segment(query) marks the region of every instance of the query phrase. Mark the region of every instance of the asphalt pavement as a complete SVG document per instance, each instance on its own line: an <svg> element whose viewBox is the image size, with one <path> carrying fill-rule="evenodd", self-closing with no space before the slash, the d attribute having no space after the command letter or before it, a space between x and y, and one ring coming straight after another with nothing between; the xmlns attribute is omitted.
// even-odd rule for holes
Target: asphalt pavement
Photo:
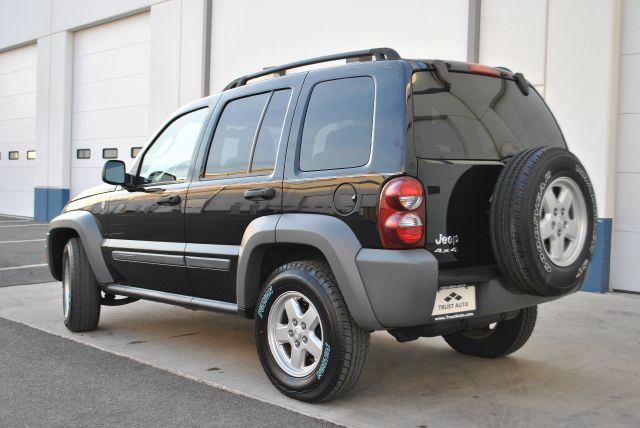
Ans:
<svg viewBox="0 0 640 428"><path fill-rule="evenodd" d="M148 427L205 427L294 426L327 427L336 425L297 413L278 406L231 392L123 357L41 331L0 317L0 427L44 426L51 427L100 427L125 426ZM0 287L14 287L55 281L49 271L44 247L47 228L47 224L20 217L0 215ZM210 366L212 373L219 369Z"/></svg>
<svg viewBox="0 0 640 428"><path fill-rule="evenodd" d="M47 229L47 223L38 223L29 218L0 215L0 287L16 285L39 283L54 281L46 264L45 241Z"/></svg>
<svg viewBox="0 0 640 428"><path fill-rule="evenodd" d="M336 426L282 408L223 390L106 352L0 318L0 423L2 427L32 426L63 427L105 427L124 426L147 427L247 427L251 426L272 427L290 426L321 427Z"/></svg>

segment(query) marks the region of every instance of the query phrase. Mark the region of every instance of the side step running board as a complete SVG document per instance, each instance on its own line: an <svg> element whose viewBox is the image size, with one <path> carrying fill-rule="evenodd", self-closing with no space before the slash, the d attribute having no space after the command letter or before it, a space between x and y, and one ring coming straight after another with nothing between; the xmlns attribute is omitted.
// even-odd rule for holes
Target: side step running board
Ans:
<svg viewBox="0 0 640 428"><path fill-rule="evenodd" d="M153 301L163 303L171 304L191 309L197 309L238 315L238 308L236 304L207 299L158 291L118 284L109 284L103 287L103 292L111 294L125 296L133 298Z"/></svg>

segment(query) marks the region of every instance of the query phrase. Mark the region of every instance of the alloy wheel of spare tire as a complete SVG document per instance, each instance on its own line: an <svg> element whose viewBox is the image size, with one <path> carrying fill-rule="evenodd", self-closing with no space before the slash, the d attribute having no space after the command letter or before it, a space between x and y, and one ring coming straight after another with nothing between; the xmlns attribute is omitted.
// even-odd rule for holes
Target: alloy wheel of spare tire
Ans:
<svg viewBox="0 0 640 428"><path fill-rule="evenodd" d="M593 186L580 161L566 149L550 147L540 147L526 150L513 157L502 170L495 187L491 209L491 238L495 258L508 283L524 293L545 296L558 296L574 290L581 285L595 247L596 232L595 227L597 212Z"/></svg>

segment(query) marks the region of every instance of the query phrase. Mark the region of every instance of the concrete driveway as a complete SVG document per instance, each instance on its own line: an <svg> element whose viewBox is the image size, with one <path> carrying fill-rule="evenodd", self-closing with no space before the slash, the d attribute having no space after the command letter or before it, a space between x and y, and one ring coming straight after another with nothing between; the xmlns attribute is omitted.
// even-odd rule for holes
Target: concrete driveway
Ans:
<svg viewBox="0 0 640 428"><path fill-rule="evenodd" d="M400 345L386 333L375 333L372 338L369 360L358 386L347 396L328 404L310 405L285 398L273 388L262 371L254 347L251 321L148 302L139 302L122 307L104 307L98 331L73 335L62 326L60 288L58 282L0 288L0 316L52 334L58 335L183 376L332 422L349 426L448 427L471 426L509 427L520 426L576 426L638 427L640 421L640 296L617 294L598 295L580 292L554 303L541 306L538 325L529 343L513 356L496 360L486 360L460 355L449 349L441 338L424 339Z"/></svg>

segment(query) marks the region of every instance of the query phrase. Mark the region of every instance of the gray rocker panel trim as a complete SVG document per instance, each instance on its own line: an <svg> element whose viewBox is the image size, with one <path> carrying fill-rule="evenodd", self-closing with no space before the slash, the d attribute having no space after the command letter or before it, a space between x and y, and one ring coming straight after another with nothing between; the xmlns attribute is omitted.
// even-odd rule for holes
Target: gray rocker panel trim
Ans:
<svg viewBox="0 0 640 428"><path fill-rule="evenodd" d="M64 213L53 219L49 224L48 232L63 228L75 230L80 238L92 269L98 283L103 284L114 282L113 278L110 273L101 252L102 235L97 222L93 214L87 211L78 210Z"/></svg>
<svg viewBox="0 0 640 428"><path fill-rule="evenodd" d="M178 266L184 266L184 256L150 253L133 252L123 251L112 251L112 259L119 261L130 262L147 263L160 264Z"/></svg>
<svg viewBox="0 0 640 428"><path fill-rule="evenodd" d="M110 284L103 287L104 291L112 294L171 304L193 309L198 309L233 314L237 314L237 306L230 303L177 294L147 289L118 284Z"/></svg>
<svg viewBox="0 0 640 428"><path fill-rule="evenodd" d="M284 214L280 215L260 217L249 225L242 240L237 277L238 307L248 308L254 305L257 294L252 288L260 279L255 277L259 274L259 262L267 244L274 243L299 244L313 246L323 253L333 272L351 315L359 326L367 329L376 330L384 329L374 313L356 263L356 256L361 248L361 244L350 228L341 220L331 216L315 214Z"/></svg>

